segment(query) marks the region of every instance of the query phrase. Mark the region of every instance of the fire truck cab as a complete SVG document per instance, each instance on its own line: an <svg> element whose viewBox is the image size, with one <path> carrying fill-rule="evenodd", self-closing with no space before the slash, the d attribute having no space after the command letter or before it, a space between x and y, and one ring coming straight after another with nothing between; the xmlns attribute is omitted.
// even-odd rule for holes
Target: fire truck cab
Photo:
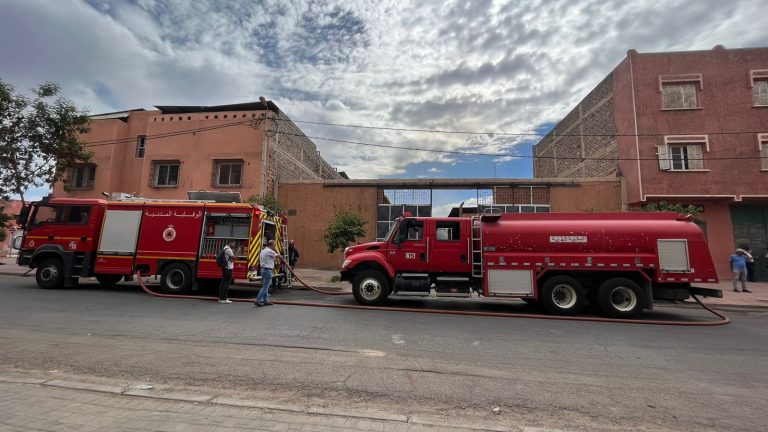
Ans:
<svg viewBox="0 0 768 432"><path fill-rule="evenodd" d="M138 272L144 275L159 275L162 289L165 293L184 294L201 285L218 283L222 274L215 261L216 254L231 240L235 243L234 279L259 280L259 253L267 240L274 240L279 253L286 254L287 226L283 217L274 215L253 204L188 201L165 201L141 199L118 200L52 198L30 204L21 213L20 219L26 230L19 249L17 264L35 269L37 284L44 288L74 287L80 278L94 277L103 284L113 284ZM277 283L285 279L278 269Z"/></svg>

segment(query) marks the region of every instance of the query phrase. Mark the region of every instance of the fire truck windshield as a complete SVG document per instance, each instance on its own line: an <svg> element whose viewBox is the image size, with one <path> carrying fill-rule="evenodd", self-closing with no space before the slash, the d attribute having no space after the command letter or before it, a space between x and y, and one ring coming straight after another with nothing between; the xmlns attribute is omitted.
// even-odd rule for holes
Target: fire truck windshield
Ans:
<svg viewBox="0 0 768 432"><path fill-rule="evenodd" d="M87 224L89 219L90 211L90 206L60 206L38 205L35 210L30 225L33 227L48 223L65 224Z"/></svg>
<svg viewBox="0 0 768 432"><path fill-rule="evenodd" d="M399 218L392 222L392 223L387 233L384 237L385 241L390 241L394 232L396 229L401 219Z"/></svg>

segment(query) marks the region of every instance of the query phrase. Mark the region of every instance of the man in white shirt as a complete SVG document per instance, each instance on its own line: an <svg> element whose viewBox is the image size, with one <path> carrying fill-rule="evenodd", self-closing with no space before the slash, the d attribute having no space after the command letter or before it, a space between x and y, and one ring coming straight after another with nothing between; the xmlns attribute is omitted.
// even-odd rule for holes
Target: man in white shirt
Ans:
<svg viewBox="0 0 768 432"><path fill-rule="evenodd" d="M269 240L263 249L260 254L260 262L262 281L263 285L255 300L255 306L268 306L273 304L269 300L269 288L272 280L272 276L276 260L285 264L283 259L274 249L274 240Z"/></svg>
<svg viewBox="0 0 768 432"><path fill-rule="evenodd" d="M219 289L219 298L218 302L226 304L233 303L228 298L228 289L232 280L234 264L234 253L232 249L236 244L234 240L230 240L224 247L222 251L226 260L226 266L222 267L222 278Z"/></svg>

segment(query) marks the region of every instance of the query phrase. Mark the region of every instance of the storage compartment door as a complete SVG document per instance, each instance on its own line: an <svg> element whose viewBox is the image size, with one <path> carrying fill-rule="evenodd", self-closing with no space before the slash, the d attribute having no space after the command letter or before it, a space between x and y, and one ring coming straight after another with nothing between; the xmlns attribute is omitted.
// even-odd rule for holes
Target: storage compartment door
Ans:
<svg viewBox="0 0 768 432"><path fill-rule="evenodd" d="M127 275L132 273L138 233L141 219L141 210L107 210L99 244L95 267L95 273L100 274L116 274Z"/></svg>
<svg viewBox="0 0 768 432"><path fill-rule="evenodd" d="M668 272L690 272L690 268L687 241L683 239L660 239L657 241L658 247L660 270Z"/></svg>
<svg viewBox="0 0 768 432"><path fill-rule="evenodd" d="M533 294L533 276L531 270L488 270L488 288L490 295L528 296Z"/></svg>
<svg viewBox="0 0 768 432"><path fill-rule="evenodd" d="M136 249L136 245L141 217L141 210L107 210L98 250L99 255L105 254L122 255L133 255Z"/></svg>

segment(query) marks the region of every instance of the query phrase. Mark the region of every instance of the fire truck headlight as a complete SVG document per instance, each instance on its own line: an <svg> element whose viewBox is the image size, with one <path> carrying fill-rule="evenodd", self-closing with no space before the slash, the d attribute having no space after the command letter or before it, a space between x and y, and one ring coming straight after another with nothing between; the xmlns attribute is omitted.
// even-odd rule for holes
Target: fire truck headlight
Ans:
<svg viewBox="0 0 768 432"><path fill-rule="evenodd" d="M342 269L346 268L351 262L351 260L347 259L345 259L342 264Z"/></svg>

